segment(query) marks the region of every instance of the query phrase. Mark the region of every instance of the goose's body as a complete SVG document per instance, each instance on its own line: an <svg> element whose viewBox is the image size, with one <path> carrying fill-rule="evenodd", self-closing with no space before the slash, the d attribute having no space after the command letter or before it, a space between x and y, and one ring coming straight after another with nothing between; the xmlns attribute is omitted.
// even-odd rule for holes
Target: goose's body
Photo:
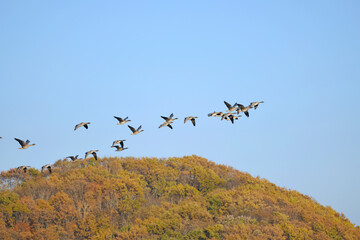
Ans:
<svg viewBox="0 0 360 240"><path fill-rule="evenodd" d="M13 138L17 141L18 141L21 146L22 147L18 149L27 149L28 147L36 145L37 144L30 144L30 142L28 139L26 142L17 138Z"/></svg>
<svg viewBox="0 0 360 240"><path fill-rule="evenodd" d="M173 126L172 128L171 123L165 122L158 127L160 128L166 126L170 128L171 129L173 129Z"/></svg>
<svg viewBox="0 0 360 240"><path fill-rule="evenodd" d="M43 166L42 165L41 172L42 172L46 170L47 168L50 174L52 173L52 169L51 165L47 164Z"/></svg>
<svg viewBox="0 0 360 240"><path fill-rule="evenodd" d="M91 150L85 153L85 160L87 158L89 154L92 154L95 159L96 160L97 160L97 156L96 152L100 151L98 150Z"/></svg>
<svg viewBox="0 0 360 240"><path fill-rule="evenodd" d="M257 107L258 107L260 103L264 103L264 101L259 101L261 102L251 102L249 106L251 108L257 109Z"/></svg>
<svg viewBox="0 0 360 240"><path fill-rule="evenodd" d="M196 127L196 123L195 119L199 117L197 117L189 116L185 118L184 121L184 125L188 120L192 120L191 121L194 127L195 125Z"/></svg>
<svg viewBox="0 0 360 240"><path fill-rule="evenodd" d="M239 114L240 112L244 112L244 113L248 118L249 116L248 110L252 109L249 107L251 106L246 107L241 104L237 104L238 106L237 113Z"/></svg>
<svg viewBox="0 0 360 240"><path fill-rule="evenodd" d="M114 151L122 151L128 149L128 148L121 147L117 145L111 147L115 147L117 149Z"/></svg>
<svg viewBox="0 0 360 240"><path fill-rule="evenodd" d="M111 147L113 147L117 144L120 144L122 148L124 145L124 141L127 141L125 140L116 140L114 141L113 142L113 143Z"/></svg>
<svg viewBox="0 0 360 240"><path fill-rule="evenodd" d="M86 127L84 128L88 129L88 124L92 124L89 122L86 123L82 122L78 124L77 124L74 129L74 131L81 127Z"/></svg>
<svg viewBox="0 0 360 240"><path fill-rule="evenodd" d="M218 112L214 111L213 113L209 113L208 116L209 117L221 117L223 113L222 112Z"/></svg>
<svg viewBox="0 0 360 240"><path fill-rule="evenodd" d="M142 127L142 125L141 125L136 129L133 127L129 125L128 126L132 132L131 136L132 135L135 135L140 133L144 131L145 130L140 130Z"/></svg>
<svg viewBox="0 0 360 240"><path fill-rule="evenodd" d="M125 119L118 117L114 116L114 119L115 117L118 121L117 125L121 125L131 121L132 120L128 120L128 117L124 118Z"/></svg>
<svg viewBox="0 0 360 240"><path fill-rule="evenodd" d="M227 106L228 110L225 111L230 112L232 112L236 110L237 108L237 103L236 103L233 105L229 104L228 102L224 101L225 105Z"/></svg>
<svg viewBox="0 0 360 240"><path fill-rule="evenodd" d="M65 157L71 159L73 161L78 160L78 156L80 155L75 155L77 156L71 156Z"/></svg>

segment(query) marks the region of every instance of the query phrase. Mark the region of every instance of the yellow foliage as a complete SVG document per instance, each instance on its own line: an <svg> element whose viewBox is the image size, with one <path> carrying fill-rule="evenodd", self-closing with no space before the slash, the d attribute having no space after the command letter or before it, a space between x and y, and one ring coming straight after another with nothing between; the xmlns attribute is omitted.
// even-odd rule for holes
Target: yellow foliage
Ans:
<svg viewBox="0 0 360 240"><path fill-rule="evenodd" d="M34 168L25 173L14 169L0 173L0 239L174 239L193 240L210 239L252 239L256 240L269 239L315 239L319 240L334 239L360 239L360 228L355 226L342 214L338 213L331 208L322 206L307 196L294 191L278 187L265 179L255 178L248 174L223 165L219 165L195 155L179 158L175 157L167 159L145 158L103 158L90 164L86 161L71 162L60 160L54 164L53 174L42 174Z"/></svg>

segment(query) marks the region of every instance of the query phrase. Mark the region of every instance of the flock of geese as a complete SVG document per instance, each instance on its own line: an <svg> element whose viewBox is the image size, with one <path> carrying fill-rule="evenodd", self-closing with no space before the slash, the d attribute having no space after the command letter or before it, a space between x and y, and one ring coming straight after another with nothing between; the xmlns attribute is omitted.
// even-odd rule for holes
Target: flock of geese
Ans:
<svg viewBox="0 0 360 240"><path fill-rule="evenodd" d="M257 109L258 105L265 102L264 101L256 102L251 102L250 105L245 107L244 105L236 103L232 105L225 101L224 102L227 108L226 112L213 112L208 114L208 117L221 117L221 120L231 121L232 124L234 124L234 120L238 120L242 116L241 113L244 113L246 117L249 117L249 110L253 108ZM173 112L169 117L161 116L161 118L165 120L158 128L166 127L166 126L173 130L172 124L179 118L174 118ZM81 160L86 160L90 153L97 161L97 152L100 150L90 150L85 153L84 159L79 158L78 159L79 155L65 157L72 161ZM124 147L124 142L127 140L114 140L112 146L117 149L114 151L122 151L128 149L127 147ZM26 149L32 146L35 146L35 144L30 144L29 140L24 141L17 138L13 138L22 146L18 149ZM131 135L136 135L144 131L141 124L137 129L129 125L128 126L131 131ZM114 117L118 121L117 125L122 125L126 123L131 121L127 117L123 118L115 116ZM75 126L74 131L82 127L88 129L90 122L81 122ZM189 116L184 118L184 124L190 120L195 127L196 125L196 116ZM52 166L48 164L41 167L41 172L48 171L51 175L52 171ZM31 168L30 166L21 166L16 169L19 171L27 172L27 170Z"/></svg>

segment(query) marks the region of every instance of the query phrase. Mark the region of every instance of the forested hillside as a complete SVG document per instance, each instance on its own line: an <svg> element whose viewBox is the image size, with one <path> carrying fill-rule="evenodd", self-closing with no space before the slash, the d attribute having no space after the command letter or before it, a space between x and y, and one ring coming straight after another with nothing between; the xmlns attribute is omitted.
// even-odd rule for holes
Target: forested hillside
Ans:
<svg viewBox="0 0 360 240"><path fill-rule="evenodd" d="M188 156L181 158L158 159L154 158L105 158L88 162L80 161L69 162L60 160L55 163L51 175L48 171L41 173L36 169L30 169L26 172L13 169L1 173L0 212L0 239L181 239L303 239L360 239L360 228L353 225L343 214L339 214L330 207L324 207L309 197L292 190L281 188L264 179L255 178L248 174L223 165L219 165L198 156Z"/></svg>

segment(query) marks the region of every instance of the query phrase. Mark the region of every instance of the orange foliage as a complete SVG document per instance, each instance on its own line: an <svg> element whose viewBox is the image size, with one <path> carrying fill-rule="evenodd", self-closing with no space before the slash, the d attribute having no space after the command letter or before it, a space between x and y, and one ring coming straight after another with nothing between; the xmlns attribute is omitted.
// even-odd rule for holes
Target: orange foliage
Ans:
<svg viewBox="0 0 360 240"><path fill-rule="evenodd" d="M280 188L264 179L254 178L248 174L223 165L219 165L197 156L187 156L182 158L157 159L153 158L104 158L90 164L85 161L71 162L60 160L55 163L52 174L43 174L34 168L25 173L14 169L0 173L0 239L156 239L260 239L360 239L360 228L355 226L346 218L329 207L325 207L315 202L309 197L293 191Z"/></svg>

